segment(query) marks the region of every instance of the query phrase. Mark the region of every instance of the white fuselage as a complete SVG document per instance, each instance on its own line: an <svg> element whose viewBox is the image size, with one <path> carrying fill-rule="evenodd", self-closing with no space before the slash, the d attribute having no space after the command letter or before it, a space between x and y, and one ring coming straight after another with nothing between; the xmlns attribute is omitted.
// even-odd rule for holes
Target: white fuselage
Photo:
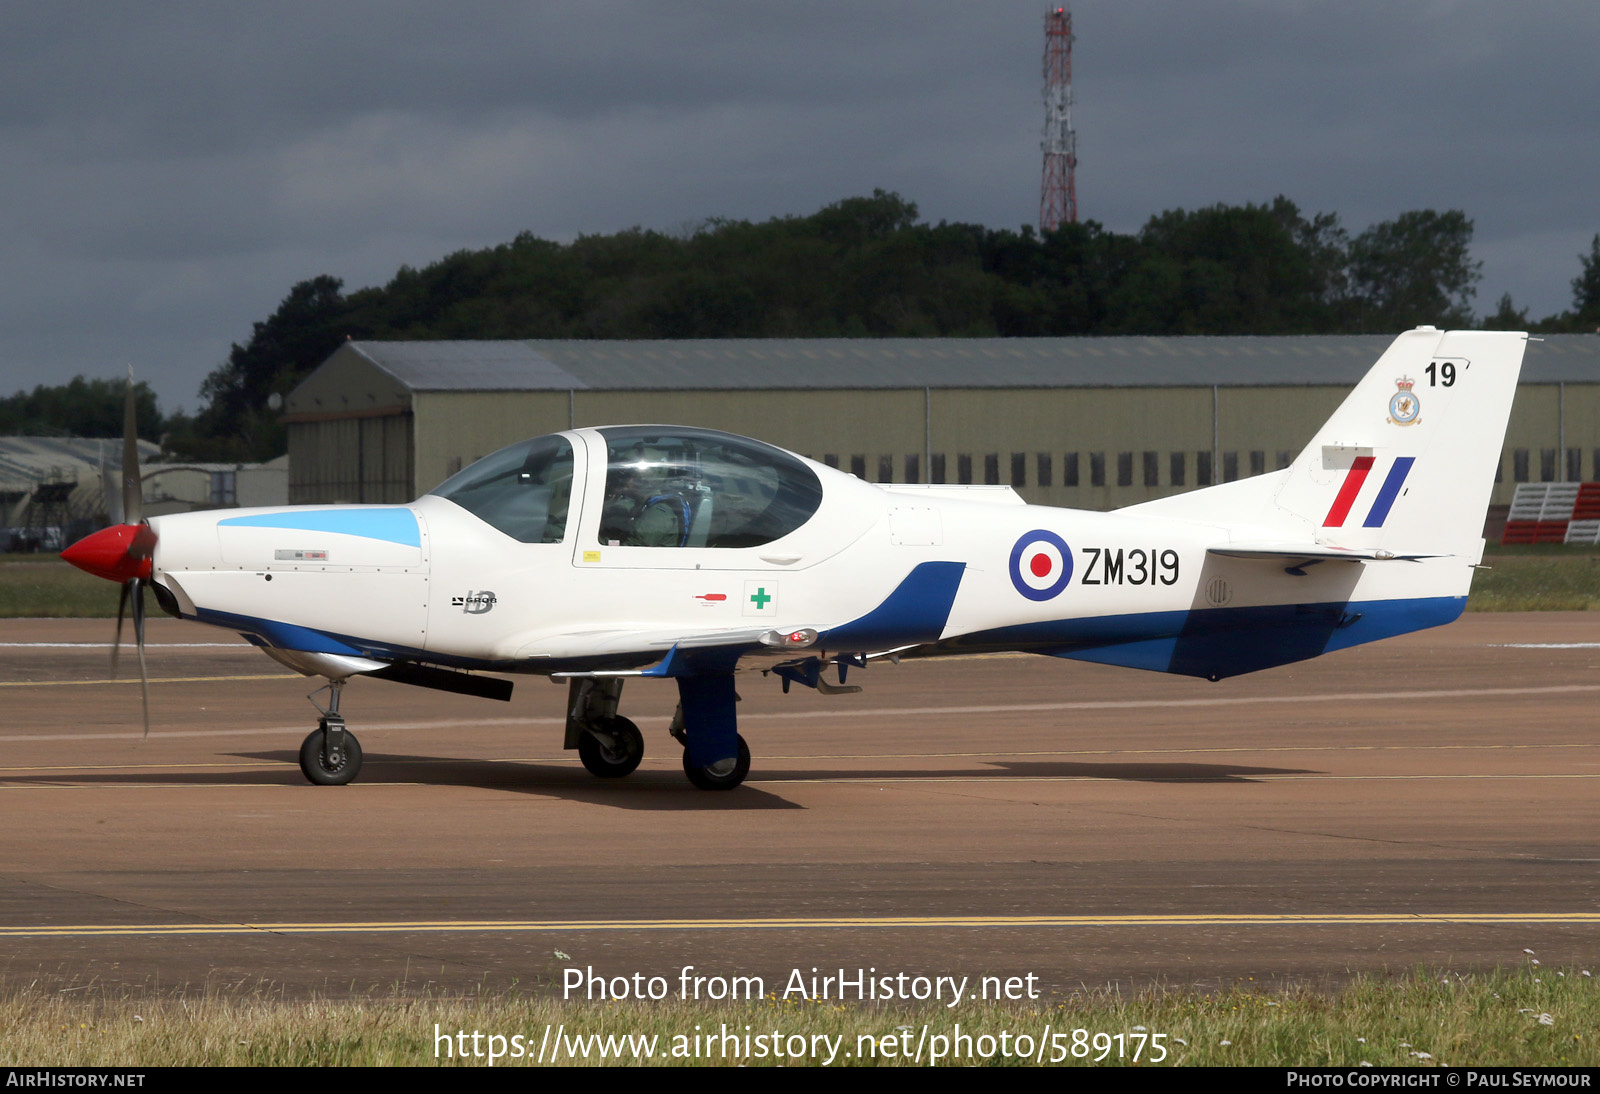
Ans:
<svg viewBox="0 0 1600 1094"><path fill-rule="evenodd" d="M617 546L601 539L604 443L592 429L565 433L580 454L572 492L573 516L560 543L520 543L443 497L429 495L405 506L300 507L203 512L154 518L156 579L172 592L182 615L244 632L280 649L418 660L456 667L539 673L588 664L648 664L685 639L764 628L829 632L882 605L921 563L959 563L960 581L932 647L927 635L910 643L931 652L969 648L1022 648L1073 656L1073 649L1162 640L1194 627L1192 615L1276 607L1464 598L1473 559L1448 557L1390 566L1312 565L1293 572L1278 563L1212 556L1207 549L1233 539L1260 538L1259 530L1202 521L1029 506L1004 488L875 486L819 464L809 464L823 484L822 506L802 526L770 544L739 548ZM1039 560L1028 536L1042 531L1059 538L1067 551Z"/></svg>

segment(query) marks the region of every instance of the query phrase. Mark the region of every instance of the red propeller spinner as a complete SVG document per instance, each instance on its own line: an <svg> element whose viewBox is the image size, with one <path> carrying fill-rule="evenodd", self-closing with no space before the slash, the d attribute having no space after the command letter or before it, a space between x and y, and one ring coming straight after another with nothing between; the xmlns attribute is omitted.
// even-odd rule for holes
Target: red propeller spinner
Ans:
<svg viewBox="0 0 1600 1094"><path fill-rule="evenodd" d="M93 533L74 543L61 553L62 558L76 567L96 576L120 583L134 579L149 580L152 575L152 554L157 536L147 523L114 525Z"/></svg>

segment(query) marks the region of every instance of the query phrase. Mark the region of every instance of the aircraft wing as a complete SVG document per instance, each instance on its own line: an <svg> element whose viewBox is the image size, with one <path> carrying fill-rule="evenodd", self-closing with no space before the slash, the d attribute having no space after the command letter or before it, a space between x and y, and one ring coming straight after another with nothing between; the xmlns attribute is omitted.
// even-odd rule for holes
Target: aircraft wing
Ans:
<svg viewBox="0 0 1600 1094"><path fill-rule="evenodd" d="M812 628L784 631L764 627L699 632L672 631L644 632L633 630L595 631L567 636L568 658L573 644L588 647L588 655L608 660L632 654L653 656L659 659L648 667L619 669L604 668L557 671L549 675L560 678L583 677L670 677L705 669L713 662L727 671L753 660L787 659L817 643L818 631Z"/></svg>

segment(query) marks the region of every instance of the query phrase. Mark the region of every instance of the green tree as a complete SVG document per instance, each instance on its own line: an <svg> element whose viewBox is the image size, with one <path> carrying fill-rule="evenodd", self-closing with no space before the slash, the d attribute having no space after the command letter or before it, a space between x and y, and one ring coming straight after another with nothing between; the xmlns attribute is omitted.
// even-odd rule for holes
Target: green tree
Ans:
<svg viewBox="0 0 1600 1094"><path fill-rule="evenodd" d="M194 418L193 432L175 440L181 455L194 459L261 460L273 458L287 448L284 428L267 404L271 394L287 392L349 337L358 335L346 320L351 309L343 295L341 280L324 275L296 284L269 319L254 324L251 338L245 345L233 344L228 361L208 375L199 392L206 404Z"/></svg>
<svg viewBox="0 0 1600 1094"><path fill-rule="evenodd" d="M1108 329L1123 333L1222 334L1270 334L1309 333L1335 326L1345 291L1345 233L1332 213L1306 220L1295 204L1281 195L1268 205L1217 205L1191 211L1173 210L1151 218L1138 235L1141 252L1114 291Z"/></svg>
<svg viewBox="0 0 1600 1094"><path fill-rule="evenodd" d="M86 379L80 375L66 384L52 387L36 386L31 393L20 391L8 398L0 398L0 435L39 435L116 438L122 435L127 382L120 379ZM146 383L137 382L134 389L139 436L157 442L166 427L155 396Z"/></svg>
<svg viewBox="0 0 1600 1094"><path fill-rule="evenodd" d="M1585 328L1600 328L1600 233L1596 233L1588 255L1579 254L1582 271L1571 283L1574 295L1574 318L1579 326Z"/></svg>
<svg viewBox="0 0 1600 1094"><path fill-rule="evenodd" d="M1516 309L1511 294L1507 291L1498 300L1496 313L1485 318L1483 325L1485 330L1527 330L1530 325L1526 309Z"/></svg>
<svg viewBox="0 0 1600 1094"><path fill-rule="evenodd" d="M1359 330L1382 333L1428 324L1444 327L1462 327L1471 324L1470 303L1480 279L1481 264L1469 255L1474 223L1460 210L1445 211L1422 210L1402 213L1397 219L1376 224L1350 242L1349 267L1355 310L1352 324Z"/></svg>

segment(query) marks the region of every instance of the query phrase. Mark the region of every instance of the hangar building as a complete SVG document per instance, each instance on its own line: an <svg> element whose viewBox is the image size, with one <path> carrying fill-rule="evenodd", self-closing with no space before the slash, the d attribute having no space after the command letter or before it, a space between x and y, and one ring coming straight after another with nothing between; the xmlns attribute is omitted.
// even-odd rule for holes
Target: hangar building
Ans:
<svg viewBox="0 0 1600 1094"><path fill-rule="evenodd" d="M518 440L575 426L638 423L697 425L757 437L874 481L1007 484L1032 503L1096 509L1112 508L1285 467L1392 341L1392 336L708 340L656 341L541 340L345 343L289 395L285 408L289 434L291 502L399 502L423 494L466 464ZM1516 482L1600 480L1600 336L1558 335L1530 342L1493 501L1507 505Z"/></svg>

